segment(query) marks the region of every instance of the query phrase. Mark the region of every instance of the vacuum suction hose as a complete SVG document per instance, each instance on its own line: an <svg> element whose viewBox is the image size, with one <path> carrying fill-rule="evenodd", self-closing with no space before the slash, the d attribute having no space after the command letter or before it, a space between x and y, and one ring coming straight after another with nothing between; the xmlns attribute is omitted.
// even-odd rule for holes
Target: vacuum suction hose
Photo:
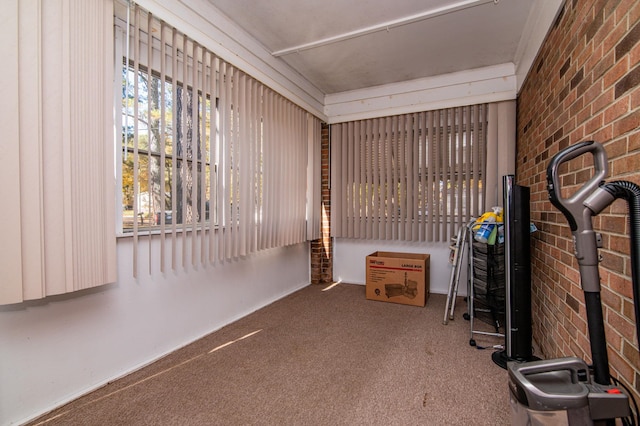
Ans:
<svg viewBox="0 0 640 426"><path fill-rule="evenodd" d="M624 181L616 181L603 185L602 188L610 193L616 199L621 198L627 201L629 212L630 236L630 251L631 269L635 316L636 322L636 330L639 343L640 341L640 186L632 182Z"/></svg>
<svg viewBox="0 0 640 426"><path fill-rule="evenodd" d="M600 213L618 198L625 199L629 205L632 278L637 337L640 343L640 186L628 181L616 181L606 184L604 180L607 173L607 157L603 145L593 141L585 141L566 148L553 157L547 169L547 184L550 202L561 211L567 219L574 239L574 252L579 264L581 284L584 293L588 327L592 354L594 379L596 383L606 385L610 384L610 377L600 293L599 258L597 250L599 246L598 235L592 228L592 218ZM568 198L562 196L559 169L560 165L584 154L591 154L593 159L594 173L588 181Z"/></svg>

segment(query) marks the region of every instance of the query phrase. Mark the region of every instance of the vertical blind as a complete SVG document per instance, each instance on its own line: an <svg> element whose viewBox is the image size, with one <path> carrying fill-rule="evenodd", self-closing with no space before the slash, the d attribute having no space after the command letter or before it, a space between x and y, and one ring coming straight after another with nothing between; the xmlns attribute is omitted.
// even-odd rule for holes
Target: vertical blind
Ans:
<svg viewBox="0 0 640 426"><path fill-rule="evenodd" d="M473 217L485 210L482 191L486 160L486 105L474 105L335 124L331 126L332 195L332 233L334 237L388 240L421 241L446 241Z"/></svg>
<svg viewBox="0 0 640 426"><path fill-rule="evenodd" d="M6 234L0 253L0 267L3 277L0 287L0 303L15 303L102 285L116 280L116 258L113 153L113 5L111 0L8 0L0 10L3 66L0 71L0 91L2 98L0 152L4 207L0 213Z"/></svg>
<svg viewBox="0 0 640 426"><path fill-rule="evenodd" d="M119 174L122 178L122 230L133 237L134 272L138 271L139 250L146 246L151 253L151 238L160 238L160 256L149 256L149 270L167 268L165 258L172 269L234 259L262 250L307 241L307 166L320 137L319 120L247 74L136 5L126 13L129 17L129 23L116 19L117 57L121 58L117 72L122 78L120 106L123 119L122 145Z"/></svg>

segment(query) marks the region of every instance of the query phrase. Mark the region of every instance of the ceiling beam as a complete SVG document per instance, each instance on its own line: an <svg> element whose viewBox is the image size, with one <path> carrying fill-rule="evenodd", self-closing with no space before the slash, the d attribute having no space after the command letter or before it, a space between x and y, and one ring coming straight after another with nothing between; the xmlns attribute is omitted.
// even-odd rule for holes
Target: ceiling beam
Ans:
<svg viewBox="0 0 640 426"><path fill-rule="evenodd" d="M366 27L329 37L306 43L272 52L273 57L279 57L339 42L382 31L388 31L393 28L453 13L458 11L488 3L498 4L499 0L462 0L422 12Z"/></svg>
<svg viewBox="0 0 640 426"><path fill-rule="evenodd" d="M467 105L516 99L517 94L516 87L515 67L513 63L506 63L477 69L374 87L333 94L325 96L325 113L330 124L379 117Z"/></svg>

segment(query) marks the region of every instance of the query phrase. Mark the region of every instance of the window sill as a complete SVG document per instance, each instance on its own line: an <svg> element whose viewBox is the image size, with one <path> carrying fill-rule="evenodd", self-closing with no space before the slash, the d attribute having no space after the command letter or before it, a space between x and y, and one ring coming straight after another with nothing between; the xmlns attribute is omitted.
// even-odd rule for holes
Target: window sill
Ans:
<svg viewBox="0 0 640 426"><path fill-rule="evenodd" d="M194 231L209 231L211 226L207 224L203 227L199 225L196 225L195 228L191 226L176 226L175 234L181 234L185 232L189 233ZM162 228L158 226L150 229L146 228L141 229L139 228L137 233L138 237L143 236L149 236L162 235L163 233ZM116 238L119 239L133 238L134 234L133 230L125 232L121 230L116 232ZM164 233L166 235L172 235L174 232L172 226L165 226ZM215 225L213 229L216 230L220 227Z"/></svg>

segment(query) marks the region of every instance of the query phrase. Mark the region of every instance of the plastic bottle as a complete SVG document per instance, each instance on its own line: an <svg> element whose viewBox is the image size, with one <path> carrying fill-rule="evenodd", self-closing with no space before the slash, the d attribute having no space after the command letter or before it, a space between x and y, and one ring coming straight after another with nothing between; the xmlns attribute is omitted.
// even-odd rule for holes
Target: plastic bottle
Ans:
<svg viewBox="0 0 640 426"><path fill-rule="evenodd" d="M490 236L495 226L495 216L487 216L484 221L476 232L474 237L477 242L483 243L487 243Z"/></svg>
<svg viewBox="0 0 640 426"><path fill-rule="evenodd" d="M504 225L502 224L498 224L498 228L497 243L499 244L503 244L504 242Z"/></svg>
<svg viewBox="0 0 640 426"><path fill-rule="evenodd" d="M496 224L502 216L502 208L498 207L494 207L492 212L487 212L481 216L478 222L481 222L480 226L476 232L474 236L475 240L481 243L487 243L490 237L496 226Z"/></svg>

